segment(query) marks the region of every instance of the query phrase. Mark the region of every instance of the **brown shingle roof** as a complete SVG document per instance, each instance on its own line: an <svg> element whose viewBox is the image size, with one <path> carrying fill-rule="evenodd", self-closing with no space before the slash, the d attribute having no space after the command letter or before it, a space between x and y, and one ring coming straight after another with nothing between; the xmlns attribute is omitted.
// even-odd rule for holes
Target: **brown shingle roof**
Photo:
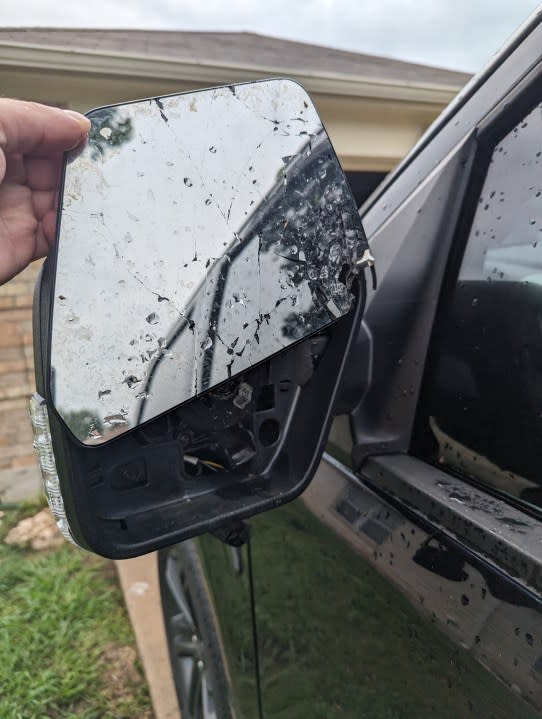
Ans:
<svg viewBox="0 0 542 719"><path fill-rule="evenodd" d="M335 74L348 78L361 77L369 79L461 87L470 79L470 74L390 59L385 57L355 53L332 48L291 41L247 32L220 32L74 29L54 28L0 28L0 43L18 43L106 53L111 52L131 55L166 58L195 63L214 63L247 67L268 68L286 73Z"/></svg>

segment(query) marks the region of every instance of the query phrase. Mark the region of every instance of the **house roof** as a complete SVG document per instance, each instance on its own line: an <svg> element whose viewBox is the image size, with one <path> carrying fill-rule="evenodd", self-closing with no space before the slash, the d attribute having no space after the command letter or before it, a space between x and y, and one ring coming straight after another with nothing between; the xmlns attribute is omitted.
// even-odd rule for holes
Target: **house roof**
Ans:
<svg viewBox="0 0 542 719"><path fill-rule="evenodd" d="M246 32L204 32L188 31L34 28L0 28L0 44L13 44L62 49L77 52L112 53L143 58L160 58L190 63L213 63L271 70L277 72L311 75L332 74L346 79L363 77L369 80L441 86L460 88L471 78L469 74L367 54L363 54L287 40Z"/></svg>

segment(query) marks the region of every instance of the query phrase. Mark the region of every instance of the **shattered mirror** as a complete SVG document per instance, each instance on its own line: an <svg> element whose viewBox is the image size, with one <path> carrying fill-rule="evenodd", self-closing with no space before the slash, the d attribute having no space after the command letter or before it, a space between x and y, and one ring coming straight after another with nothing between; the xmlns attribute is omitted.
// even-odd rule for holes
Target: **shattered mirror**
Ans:
<svg viewBox="0 0 542 719"><path fill-rule="evenodd" d="M58 234L50 355L52 399L56 410L75 436L85 444L101 444L207 391L337 320L353 308L352 280L363 264L367 247L360 220L342 170L314 106L305 91L293 81L276 79L106 107L89 113L93 125L86 146L67 159Z"/></svg>

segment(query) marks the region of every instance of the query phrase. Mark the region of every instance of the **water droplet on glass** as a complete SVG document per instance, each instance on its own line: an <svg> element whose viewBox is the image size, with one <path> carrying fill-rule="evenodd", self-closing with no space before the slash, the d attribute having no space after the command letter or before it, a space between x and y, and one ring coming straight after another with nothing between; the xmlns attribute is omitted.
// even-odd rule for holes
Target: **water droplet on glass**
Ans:
<svg viewBox="0 0 542 719"><path fill-rule="evenodd" d="M153 312L146 317L146 322L150 324L156 324L160 321L159 320L157 313Z"/></svg>
<svg viewBox="0 0 542 719"><path fill-rule="evenodd" d="M326 177L327 171L325 167L321 167L318 172L318 176L322 179L323 179Z"/></svg>
<svg viewBox="0 0 542 719"><path fill-rule="evenodd" d="M201 346L203 350L207 350L211 348L213 344L212 338L209 336L207 336Z"/></svg>
<svg viewBox="0 0 542 719"><path fill-rule="evenodd" d="M449 494L449 499L460 504L464 504L464 497L456 493L453 492Z"/></svg>
<svg viewBox="0 0 542 719"><path fill-rule="evenodd" d="M213 154L216 154L217 150L215 146L211 146L210 148L209 146L209 152Z"/></svg>
<svg viewBox="0 0 542 719"><path fill-rule="evenodd" d="M192 187L193 184L190 178L186 177L184 179L184 184L188 187Z"/></svg>
<svg viewBox="0 0 542 719"><path fill-rule="evenodd" d="M307 273L310 280L316 280L318 276L318 275L315 269L314 268L310 268Z"/></svg>
<svg viewBox="0 0 542 719"><path fill-rule="evenodd" d="M124 425L128 424L126 417L126 411L122 411L117 414L112 414L104 417L103 419L104 423L114 425Z"/></svg>
<svg viewBox="0 0 542 719"><path fill-rule="evenodd" d="M297 245L294 244L289 248L289 252L294 255L297 254L298 250L298 249Z"/></svg>
<svg viewBox="0 0 542 719"><path fill-rule="evenodd" d="M112 129L108 127L104 127L100 129L99 133L103 138L108 139L111 137L112 133Z"/></svg>
<svg viewBox="0 0 542 719"><path fill-rule="evenodd" d="M207 206L211 205L212 201L210 198L207 198L205 201L205 205Z"/></svg>
<svg viewBox="0 0 542 719"><path fill-rule="evenodd" d="M478 299L476 298L475 297L472 301L472 306L474 307L478 305Z"/></svg>
<svg viewBox="0 0 542 719"><path fill-rule="evenodd" d="M123 382L124 383L131 389L133 387L142 381L139 378L134 375L128 375Z"/></svg>

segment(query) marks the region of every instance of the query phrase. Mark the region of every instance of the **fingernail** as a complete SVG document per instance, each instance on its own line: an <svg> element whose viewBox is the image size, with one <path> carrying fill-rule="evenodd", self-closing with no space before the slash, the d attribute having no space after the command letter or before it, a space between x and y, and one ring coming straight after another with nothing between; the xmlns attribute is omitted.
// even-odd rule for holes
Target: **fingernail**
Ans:
<svg viewBox="0 0 542 719"><path fill-rule="evenodd" d="M83 115L75 111L69 110L64 110L65 113L77 121L81 127L81 128L85 133L89 131L91 124L89 119Z"/></svg>

